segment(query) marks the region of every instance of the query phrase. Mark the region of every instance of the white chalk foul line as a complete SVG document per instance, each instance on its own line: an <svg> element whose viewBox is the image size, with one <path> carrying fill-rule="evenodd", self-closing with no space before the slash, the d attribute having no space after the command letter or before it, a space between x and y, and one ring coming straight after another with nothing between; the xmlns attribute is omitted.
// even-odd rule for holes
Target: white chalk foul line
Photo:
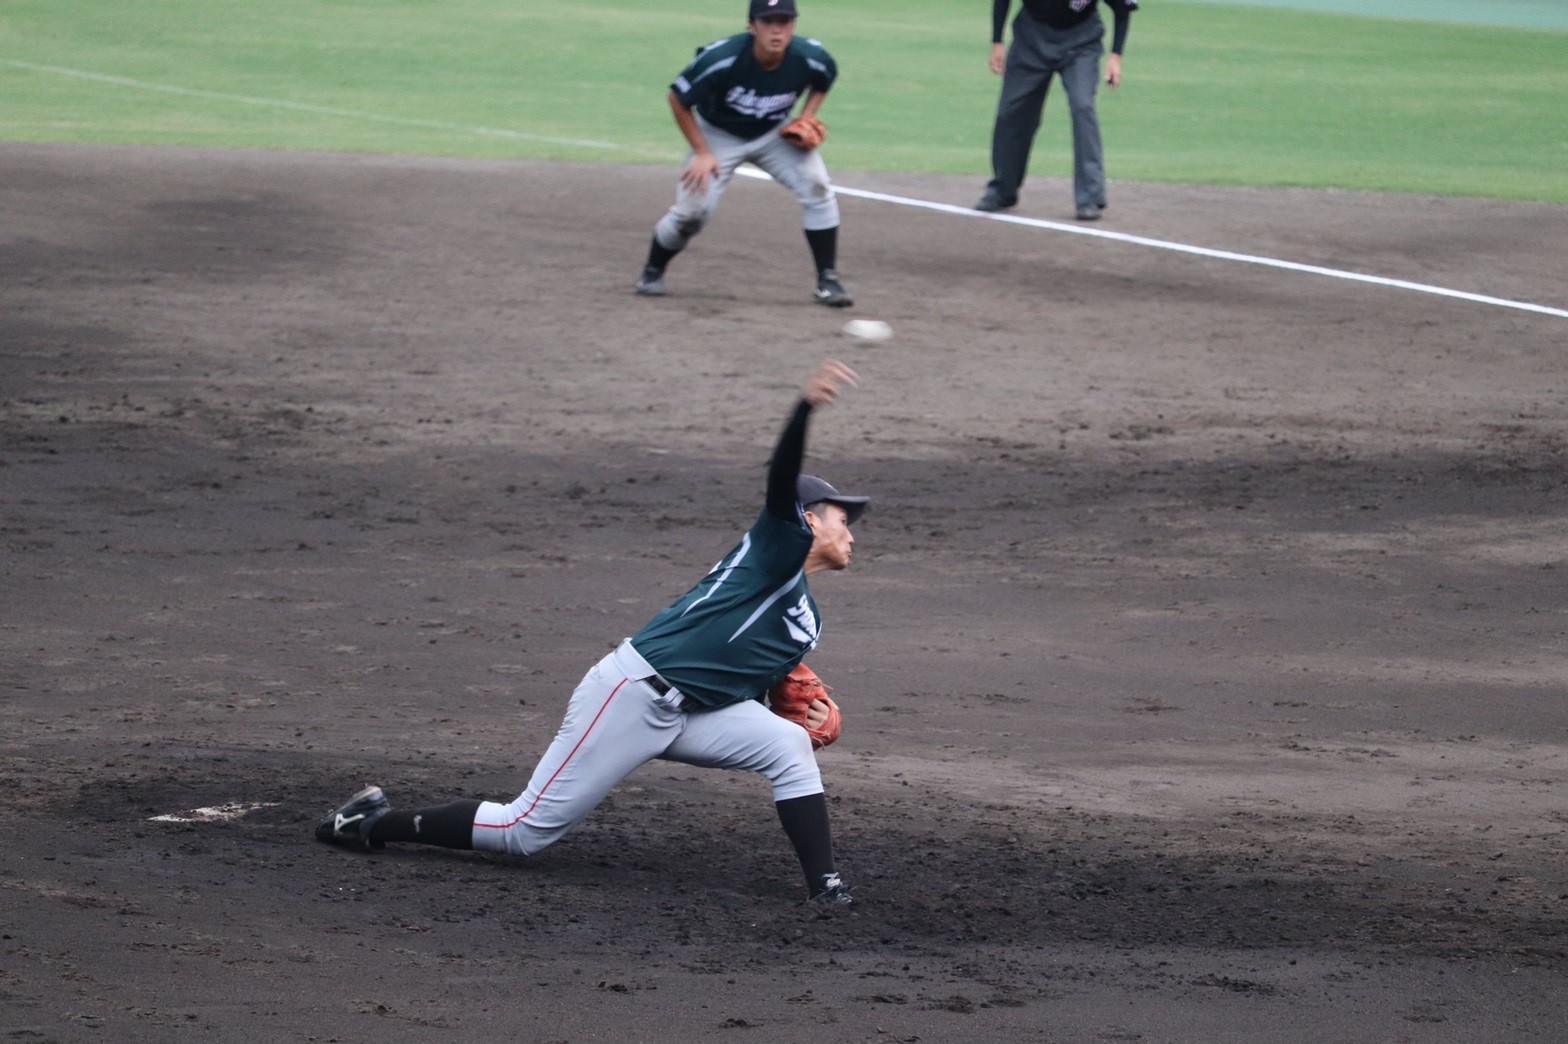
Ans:
<svg viewBox="0 0 1568 1044"><path fill-rule="evenodd" d="M1568 319L1568 310L1408 281L1254 255L1214 249L1105 230L1012 215L978 212L970 208L865 190L837 187L836 191L842 195L932 211L1113 240L1141 246L1400 289ZM619 143L545 135L443 121L399 117L347 109L194 89L14 59L0 59L0 65L150 91L353 119L561 145L662 156L669 153L626 146ZM767 173L746 166L736 173L769 180Z"/></svg>
<svg viewBox="0 0 1568 1044"><path fill-rule="evenodd" d="M1267 257L1214 249L1073 224L1003 214L980 212L970 208L865 190L835 186L835 191L843 195L974 218L978 218L1123 242L1136 245L1241 263L1251 264L1412 291L1564 318L1568 318L1568 310L1537 304L1456 290L1438 286ZM747 175L767 177L765 173L746 170Z"/></svg>

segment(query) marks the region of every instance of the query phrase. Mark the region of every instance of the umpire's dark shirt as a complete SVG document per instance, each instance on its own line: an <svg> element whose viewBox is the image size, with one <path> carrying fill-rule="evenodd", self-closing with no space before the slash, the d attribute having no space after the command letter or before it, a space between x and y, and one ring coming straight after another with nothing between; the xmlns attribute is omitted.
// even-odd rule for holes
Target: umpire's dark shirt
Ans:
<svg viewBox="0 0 1568 1044"><path fill-rule="evenodd" d="M1097 0L1026 0L1022 0L1023 9L1033 18L1054 30L1065 30L1080 24L1096 13ZM1138 7L1138 0L1105 0L1106 6L1112 10L1114 23L1112 52L1122 54L1130 18L1130 13ZM1002 42L1010 0L993 0L993 42Z"/></svg>

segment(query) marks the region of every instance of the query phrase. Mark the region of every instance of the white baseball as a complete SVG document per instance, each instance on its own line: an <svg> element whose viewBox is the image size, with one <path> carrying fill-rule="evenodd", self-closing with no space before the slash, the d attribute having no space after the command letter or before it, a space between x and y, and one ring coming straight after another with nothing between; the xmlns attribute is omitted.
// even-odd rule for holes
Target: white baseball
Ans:
<svg viewBox="0 0 1568 1044"><path fill-rule="evenodd" d="M887 340L892 336L892 329L888 323L879 320L861 319L852 319L845 323L843 331L846 335L859 340L871 342L879 342Z"/></svg>

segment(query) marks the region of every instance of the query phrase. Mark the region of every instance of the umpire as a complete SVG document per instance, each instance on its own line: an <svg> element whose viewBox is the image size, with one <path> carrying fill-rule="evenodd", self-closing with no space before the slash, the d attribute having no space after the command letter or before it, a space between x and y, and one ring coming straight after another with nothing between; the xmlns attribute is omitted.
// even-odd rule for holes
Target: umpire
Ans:
<svg viewBox="0 0 1568 1044"><path fill-rule="evenodd" d="M993 177L975 210L993 212L1015 206L1026 173L1028 158L1040 121L1051 77L1059 76L1066 92L1072 121L1076 218L1083 221L1099 220L1107 202L1101 137L1096 112L1096 94L1105 29L1094 0L1022 0L1022 8L1014 20L1012 47L1004 49L1003 34L1010 0L993 0L993 40L989 62L993 72L1004 76L992 142ZM1105 71L1106 84L1113 89L1121 82L1121 58L1136 0L1105 0L1113 15L1113 40Z"/></svg>

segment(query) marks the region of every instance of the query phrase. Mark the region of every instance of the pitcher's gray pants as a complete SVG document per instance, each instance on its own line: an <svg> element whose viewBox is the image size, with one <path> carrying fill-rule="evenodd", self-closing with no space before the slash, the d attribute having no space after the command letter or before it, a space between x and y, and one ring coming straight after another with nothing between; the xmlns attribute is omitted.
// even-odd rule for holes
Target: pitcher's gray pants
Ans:
<svg viewBox="0 0 1568 1044"><path fill-rule="evenodd" d="M1095 106L1105 26L1097 13L1071 30L1054 31L1022 10L1013 21L1013 38L1007 56L993 136L992 155L994 177L989 186L1005 203L1015 202L1027 170L1029 155L1040 121L1052 75L1059 76L1068 98L1073 132L1075 206L1104 207L1106 199L1102 144Z"/></svg>
<svg viewBox="0 0 1568 1044"><path fill-rule="evenodd" d="M711 711L687 712L678 689L661 693L646 681L655 671L627 640L590 670L574 692L557 735L536 768L526 790L510 803L481 801L472 829L473 849L533 856L555 842L585 817L633 770L656 758L698 766L756 771L770 780L775 802L824 792L809 734L800 726L773 713L759 701L750 700Z"/></svg>

